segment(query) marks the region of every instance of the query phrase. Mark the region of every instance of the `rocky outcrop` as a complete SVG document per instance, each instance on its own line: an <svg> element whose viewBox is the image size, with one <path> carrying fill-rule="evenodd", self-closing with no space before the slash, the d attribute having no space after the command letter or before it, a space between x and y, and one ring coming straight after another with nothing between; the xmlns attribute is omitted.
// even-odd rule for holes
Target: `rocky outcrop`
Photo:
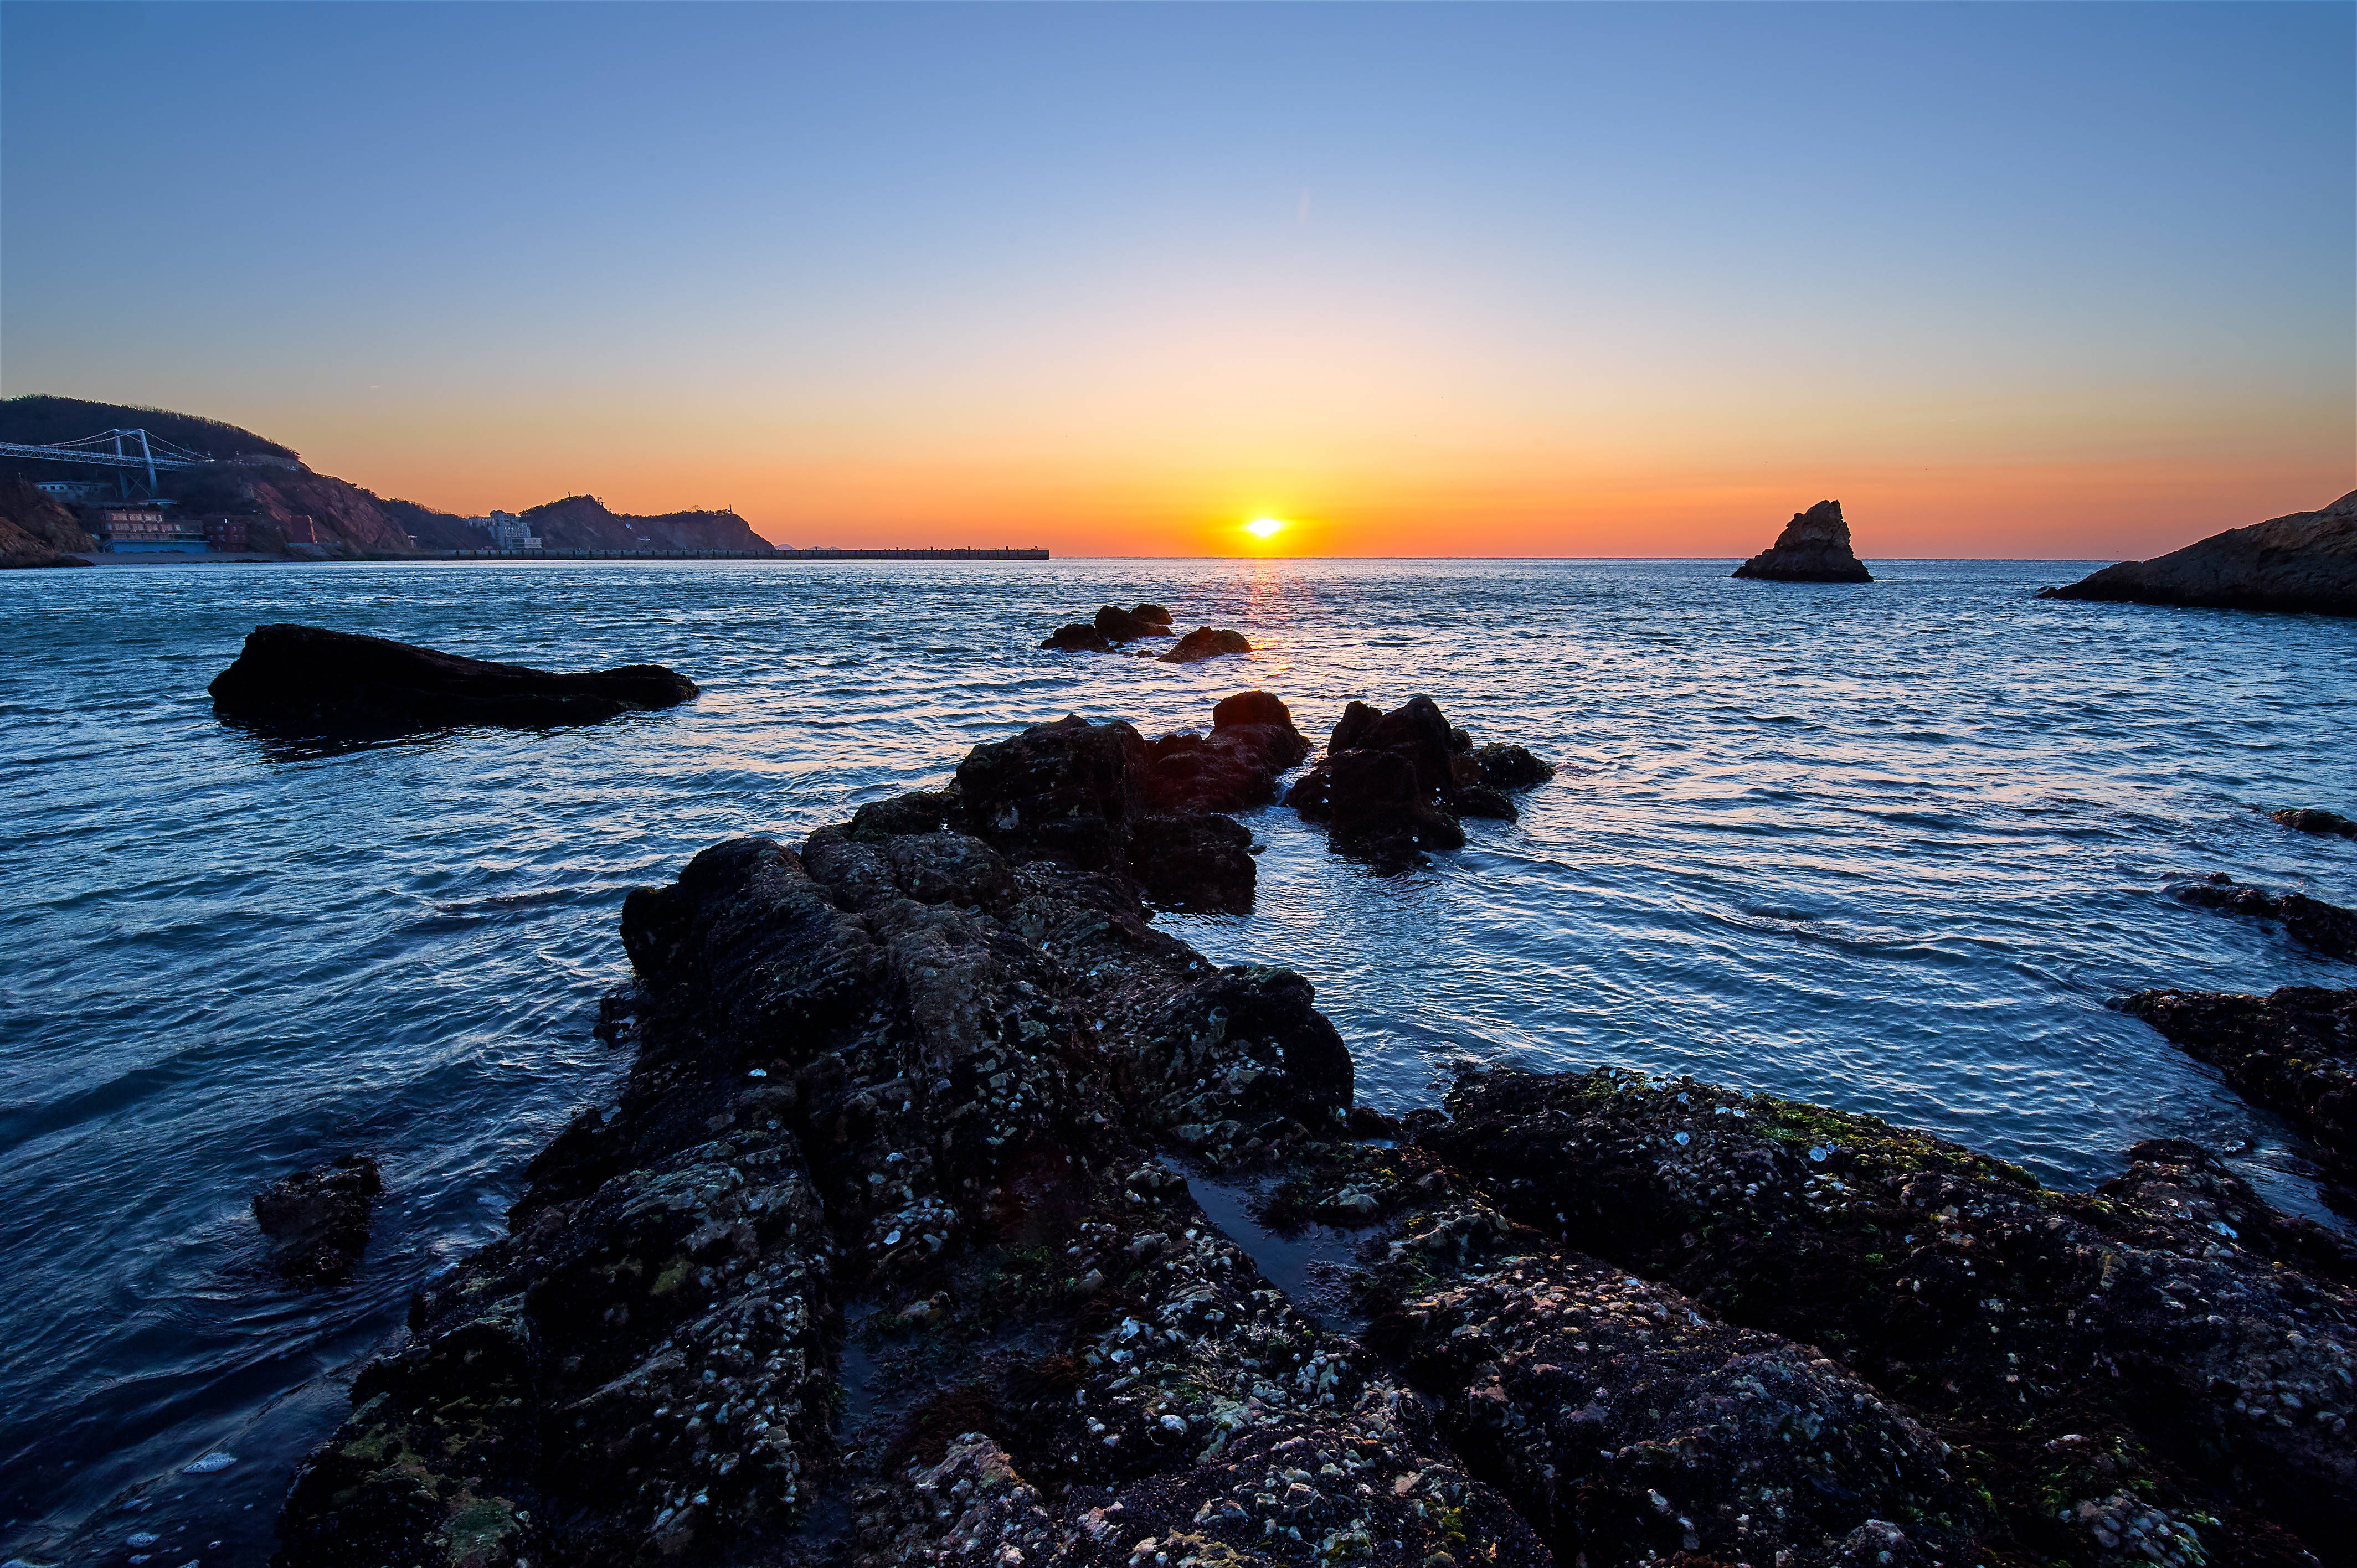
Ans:
<svg viewBox="0 0 2357 1568"><path fill-rule="evenodd" d="M1945 1560L1960 1536L2050 1561L2298 1562L2302 1542L2325 1556L2357 1493L2347 1422L2357 1310L2347 1244L2314 1225L2277 1214L2194 1145L2160 1141L2131 1149L2129 1171L2092 1195L2052 1193L2013 1168L1875 1119L1697 1083L1608 1072L1548 1076L1497 1071L1467 1075L1438 1113L1411 1117L1414 1140L1458 1181L1480 1183L1503 1221L1531 1228L1530 1253L1581 1253L1656 1283L1604 1288L1545 1266L1490 1300L1491 1373L1448 1357L1448 1423L1488 1433L1517 1470L1552 1482L1545 1518L1587 1507L1591 1477L1616 1505L1602 1519L1667 1554L1689 1530L1717 1561L1768 1559L1744 1532L1801 1526L1813 1499L1847 1495L1874 1519L1910 1520L1894 1561ZM1359 1170L1343 1176L1407 1213L1400 1262L1451 1258L1476 1230L1415 1183L1397 1197ZM1569 1370L1616 1339L1631 1355L1595 1384L1509 1359L1535 1308L1590 1348L1546 1339L1546 1361ZM1394 1286L1393 1313L1371 1334L1437 1348L1440 1308ZM1771 1410L1793 1411L1816 1477L1761 1508L1785 1444ZM1788 1341L1762 1361L1712 1320ZM1847 1516L1804 1522L1818 1543L1844 1540ZM1846 1372L1794 1358L1789 1346L1814 1346ZM1725 1382L1682 1385L1678 1366ZM1659 1395L1631 1398L1660 1366Z"/></svg>
<svg viewBox="0 0 2357 1568"><path fill-rule="evenodd" d="M88 566L92 564L72 553L93 551L98 542L81 529L70 511L32 484L15 477L0 477L0 568Z"/></svg>
<svg viewBox="0 0 2357 1568"><path fill-rule="evenodd" d="M1086 623L1072 623L1058 628L1038 646L1043 650L1110 652L1113 648L1106 637L1095 626Z"/></svg>
<svg viewBox="0 0 2357 1568"><path fill-rule="evenodd" d="M1519 814L1506 790L1530 788L1553 777L1554 768L1520 746L1476 746L1464 730L1452 726L1432 698L1418 696L1388 714L1362 702L1351 702L1331 733L1326 755L1286 795L1286 802L1308 820L1329 824L1334 847L1390 868L1415 865L1426 850L1459 848L1465 841L1458 819L1468 815L1513 821Z"/></svg>
<svg viewBox="0 0 2357 1568"><path fill-rule="evenodd" d="M631 665L597 672L557 673L520 666L488 662L382 639L296 625L259 626L248 637L239 659L208 688L222 718L282 730L376 728L401 730L465 724L533 727L596 723L626 712L673 705L699 694L693 682L661 665Z"/></svg>
<svg viewBox="0 0 2357 1568"><path fill-rule="evenodd" d="M1091 622L1074 623L1060 628L1039 645L1044 650L1074 651L1115 651L1117 645L1137 639L1172 637L1169 610L1153 603L1140 603L1130 610L1111 605L1100 607Z"/></svg>
<svg viewBox="0 0 2357 1568"><path fill-rule="evenodd" d="M2226 873L2212 873L2208 877L2179 884L2171 889L2173 896L2186 903L2220 909L2252 918L2280 921L2294 939L2329 957L2357 963L2357 913L2298 892L2272 893L2251 885L2235 883Z"/></svg>
<svg viewBox="0 0 2357 1568"><path fill-rule="evenodd" d="M2042 589L2039 597L2357 616L2357 490L2318 511L2291 514L2215 534L2151 561L2117 563L2067 586Z"/></svg>
<svg viewBox="0 0 2357 1568"><path fill-rule="evenodd" d="M2271 813L2272 819L2283 826L2300 832L2321 836L2338 836L2357 839L2357 821L2329 810L2297 808L2284 808Z"/></svg>
<svg viewBox="0 0 2357 1568"><path fill-rule="evenodd" d="M1124 641L1145 638L1168 637L1173 635L1166 616L1158 622L1116 606L1100 607L1093 618L1094 628L1109 640Z"/></svg>
<svg viewBox="0 0 2357 1568"><path fill-rule="evenodd" d="M293 1287L306 1288L343 1283L355 1270L371 1233L372 1208L383 1187L377 1162L363 1155L348 1155L273 1183L253 1197L252 1208L262 1232L271 1239L269 1265Z"/></svg>
<svg viewBox="0 0 2357 1568"><path fill-rule="evenodd" d="M2357 991L2286 986L2266 996L2193 991L2155 990L2136 993L2117 1004L2121 1010L2144 1020L2188 1054L2219 1068L2226 1081L2245 1098L2287 1117L2311 1139L2341 1185L2357 1182Z"/></svg>
<svg viewBox="0 0 2357 1568"><path fill-rule="evenodd" d="M1789 582L1852 583L1873 581L1870 575L1854 553L1848 527L1842 516L1839 501L1828 499L1793 516L1770 548L1747 561L1731 575L1736 577Z"/></svg>
<svg viewBox="0 0 2357 1568"><path fill-rule="evenodd" d="M1044 864L1110 875L1164 908L1249 911L1256 881L1248 832L1238 822L1203 809L1209 792L1188 793L1153 785L1148 746L1126 723L1092 725L1073 715L974 749L956 772L950 822L996 847L1016 865Z"/></svg>
<svg viewBox="0 0 2357 1568"><path fill-rule="evenodd" d="M1233 811L1273 802L1278 798L1277 779L1311 755L1312 744L1295 728L1287 705L1271 693L1251 690L1224 698L1215 706L1210 735L1169 734L1146 744L1146 792L1155 810L1168 811Z"/></svg>
<svg viewBox="0 0 2357 1568"><path fill-rule="evenodd" d="M1472 1074L1391 1147L1351 1141L1351 1062L1305 979L1282 970L1220 967L1152 926L1122 877L957 831L941 792L871 807L802 843L732 840L625 903L633 1064L613 1107L584 1111L533 1163L506 1237L420 1292L408 1342L361 1373L349 1422L299 1472L282 1514L280 1568L387 1562L445 1568L835 1561L862 1567L1187 1564L1700 1563L1897 1568L1985 1562L2283 1565L2332 1554L2357 1491L2347 1437L2352 1264L2333 1237L2273 1211L2191 1144L2140 1144L2122 1179L2074 1197L1939 1140L1797 1102L1631 1075ZM1361 1335L1306 1314L1210 1216L1188 1172L1273 1167L1293 1208L1359 1227ZM1128 747L1070 725L982 761L1010 836L1059 815L1023 808L1018 776L1064 814L1085 803L1078 775Z"/></svg>
<svg viewBox="0 0 2357 1568"><path fill-rule="evenodd" d="M1169 651L1159 656L1161 662L1192 663L1224 655L1252 652L1252 645L1243 635L1232 629L1200 627L1186 634Z"/></svg>

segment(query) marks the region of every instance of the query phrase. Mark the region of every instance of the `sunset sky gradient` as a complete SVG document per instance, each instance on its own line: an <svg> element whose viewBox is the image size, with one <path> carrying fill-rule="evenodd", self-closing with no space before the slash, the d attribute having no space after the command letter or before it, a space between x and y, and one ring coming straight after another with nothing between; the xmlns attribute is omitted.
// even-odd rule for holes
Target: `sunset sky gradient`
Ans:
<svg viewBox="0 0 2357 1568"><path fill-rule="evenodd" d="M1060 553L1745 555L1798 508L1839 497L1865 556L2140 556L2357 488L2357 31L2349 5L1006 5L6 4L0 19L0 388L157 404L245 424L374 491L470 513L591 491L619 510L731 505L780 542L1050 545ZM1263 515L1292 524L1261 544L1242 525Z"/></svg>

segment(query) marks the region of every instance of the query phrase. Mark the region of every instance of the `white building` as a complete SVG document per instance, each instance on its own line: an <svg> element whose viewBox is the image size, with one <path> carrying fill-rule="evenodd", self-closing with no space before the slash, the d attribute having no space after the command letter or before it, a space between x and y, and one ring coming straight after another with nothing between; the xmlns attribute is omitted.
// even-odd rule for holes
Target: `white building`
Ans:
<svg viewBox="0 0 2357 1568"><path fill-rule="evenodd" d="M529 532L529 525L515 514L496 510L484 517L475 517L466 520L470 527L484 532L488 535L487 547L500 550L536 551L544 548L544 539Z"/></svg>

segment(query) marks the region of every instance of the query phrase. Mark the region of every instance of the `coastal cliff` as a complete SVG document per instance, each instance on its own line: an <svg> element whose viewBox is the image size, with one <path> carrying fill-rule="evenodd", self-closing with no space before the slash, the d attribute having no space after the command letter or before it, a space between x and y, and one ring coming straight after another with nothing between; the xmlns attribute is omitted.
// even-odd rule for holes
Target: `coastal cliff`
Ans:
<svg viewBox="0 0 2357 1568"><path fill-rule="evenodd" d="M97 542L82 529L70 511L28 482L14 477L0 477L0 568L86 565L74 553L94 549Z"/></svg>
<svg viewBox="0 0 2357 1568"><path fill-rule="evenodd" d="M2357 1477L2347 1426L2357 1267L2337 1238L2273 1210L2193 1144L2139 1144L2122 1177L2075 1196L1943 1141L1807 1103L1629 1073L1466 1073L1443 1106L1394 1123L1356 1105L1350 1052L1298 973L1216 963L1152 924L1135 869L1149 760L1128 726L1066 721L976 749L951 789L875 803L800 843L732 839L625 902L621 934L638 981L605 1025L636 1057L614 1104L583 1111L533 1162L505 1237L420 1290L407 1342L361 1372L350 1420L301 1469L282 1514L280 1568L389 1563L464 1568L727 1562L1028 1565L1676 1563L1813 1568L2066 1562L2104 1568L2345 1562ZM1269 1236L1211 1193L1243 1178L1275 1184L1263 1219L1349 1229L1344 1302L1297 1300L1263 1267Z"/></svg>
<svg viewBox="0 0 2357 1568"><path fill-rule="evenodd" d="M359 485L309 469L294 449L227 422L156 409L34 394L0 401L0 440L40 444L73 439L110 428L144 428L173 443L221 459L216 465L159 473L157 490L187 514L220 514L245 519L254 550L339 559L486 548L490 541L463 516L403 499L383 498ZM550 550L770 552L774 547L732 510L689 510L647 515L615 513L591 495L574 495L530 508L520 515ZM21 458L10 464L26 479L90 478L87 467ZM32 559L38 550L0 532L0 561L11 564L54 564ZM55 544L54 551L91 551L98 543L66 514L79 542ZM0 521L26 529L14 508Z"/></svg>
<svg viewBox="0 0 2357 1568"><path fill-rule="evenodd" d="M2319 510L2287 515L2219 533L2158 558L2114 564L2069 585L2040 590L2040 597L2357 616L2357 490Z"/></svg>

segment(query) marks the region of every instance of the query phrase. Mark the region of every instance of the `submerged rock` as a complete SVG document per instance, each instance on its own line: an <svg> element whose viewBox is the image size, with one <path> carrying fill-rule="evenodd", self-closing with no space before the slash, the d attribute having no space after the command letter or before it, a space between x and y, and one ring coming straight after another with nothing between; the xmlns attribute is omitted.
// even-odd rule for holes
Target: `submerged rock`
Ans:
<svg viewBox="0 0 2357 1568"><path fill-rule="evenodd" d="M2069 585L2040 590L2039 597L2357 616L2357 490L2318 511L2292 514L2220 532L2160 557L2111 565Z"/></svg>
<svg viewBox="0 0 2357 1568"><path fill-rule="evenodd" d="M2357 991L2286 986L2266 996L2195 991L2151 990L2135 993L2116 1004L2190 1054L2220 1069L2227 1082L2244 1097L2287 1116L2312 1140L2344 1185L2357 1179Z"/></svg>
<svg viewBox="0 0 2357 1568"><path fill-rule="evenodd" d="M2311 834L2357 838L2357 821L2329 810L2286 808L2271 812L2272 819L2283 826Z"/></svg>
<svg viewBox="0 0 2357 1568"><path fill-rule="evenodd" d="M2295 939L2329 957L2357 963L2357 913L2298 892L2273 893L2253 886L2236 883L2224 873L2214 873L2202 879L2181 883L2170 889L2174 897L2186 903L2222 909L2249 917L2280 921Z"/></svg>
<svg viewBox="0 0 2357 1568"><path fill-rule="evenodd" d="M217 714L224 718L276 728L372 727L401 729L465 725L534 727L597 723L627 712L674 705L699 695L695 683L661 665L631 665L597 672L563 673L480 660L400 642L306 626L280 624L256 627L236 661L210 683Z"/></svg>
<svg viewBox="0 0 2357 1568"><path fill-rule="evenodd" d="M1196 662L1222 655L1252 652L1252 645L1241 633L1229 629L1200 627L1185 635L1169 651L1159 656L1161 661L1184 663Z"/></svg>
<svg viewBox="0 0 2357 1568"><path fill-rule="evenodd" d="M1850 533L1837 500L1824 500L1803 512L1796 513L1769 549L1747 561L1730 575L1736 577L1790 582L1851 583L1873 581L1868 572L1854 553Z"/></svg>
<svg viewBox="0 0 2357 1568"><path fill-rule="evenodd" d="M284 1178L255 1194L251 1206L263 1233L271 1239L269 1263L292 1286L306 1288L342 1283L351 1276L370 1238L373 1207L383 1187L378 1163L364 1155L346 1155L328 1164Z"/></svg>

